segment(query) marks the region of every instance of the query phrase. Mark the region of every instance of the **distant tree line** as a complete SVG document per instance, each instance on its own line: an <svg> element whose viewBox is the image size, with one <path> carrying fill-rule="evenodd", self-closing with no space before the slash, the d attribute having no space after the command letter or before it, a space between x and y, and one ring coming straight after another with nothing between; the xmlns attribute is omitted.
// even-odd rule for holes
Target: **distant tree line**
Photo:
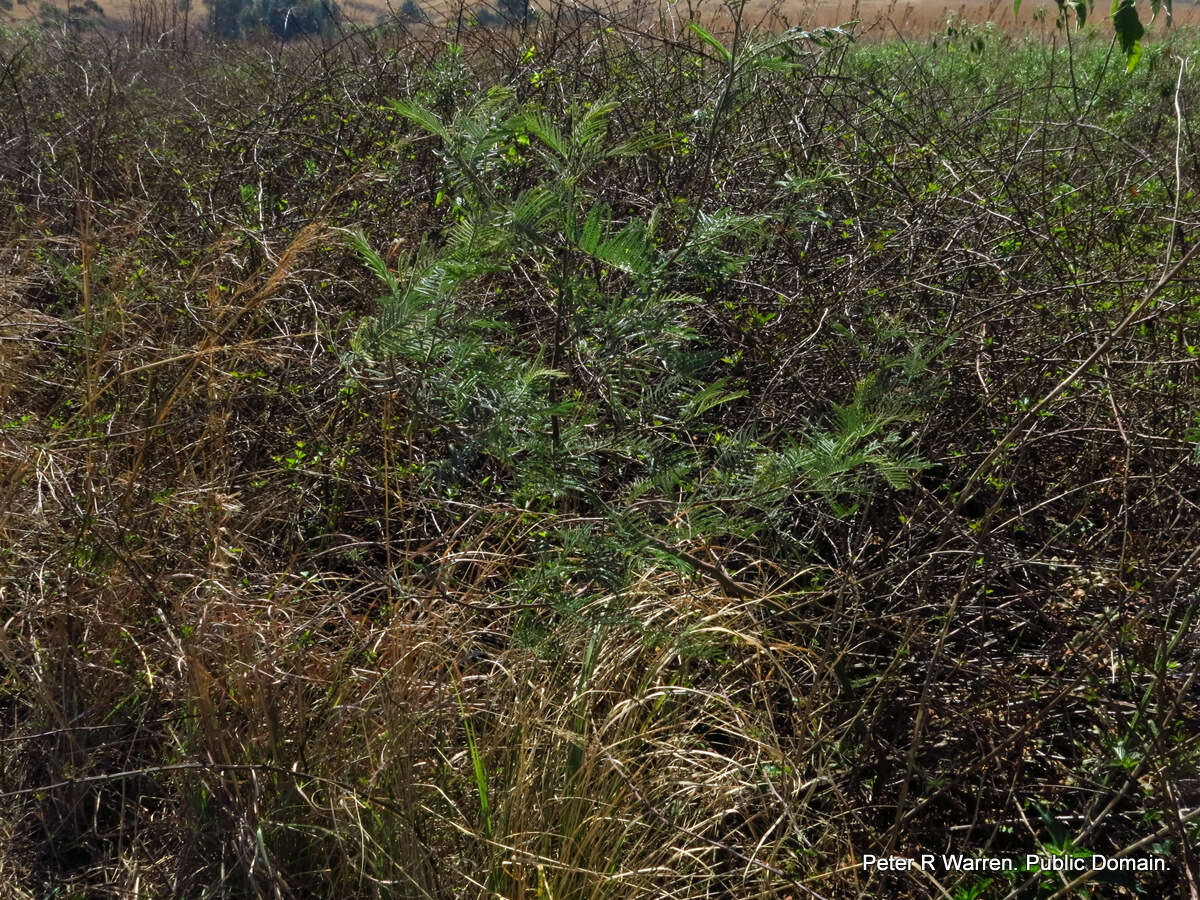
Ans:
<svg viewBox="0 0 1200 900"><path fill-rule="evenodd" d="M537 15L529 0L485 0L484 4L471 12L464 7L458 11L464 22L486 27L496 27L527 26L535 20ZM399 18L412 23L426 23L432 20L417 0L403 0L398 10ZM380 16L381 23L386 21L390 16Z"/></svg>
<svg viewBox="0 0 1200 900"><path fill-rule="evenodd" d="M269 33L280 39L328 33L333 30L341 14L336 0L208 0L210 30L222 38L235 39L256 34Z"/></svg>
<svg viewBox="0 0 1200 900"><path fill-rule="evenodd" d="M485 6L478 14L477 19L480 25L492 27L500 27L516 25L528 25L533 13L529 0L495 0L494 7Z"/></svg>
<svg viewBox="0 0 1200 900"><path fill-rule="evenodd" d="M209 11L209 28L215 34L226 39L235 39L256 34L269 33L280 39L309 35L325 34L333 29L341 14L337 0L207 0ZM536 15L529 0L490 0L471 17L476 24L486 27L528 26ZM418 0L404 0L399 9L399 17L410 22L429 22L430 18Z"/></svg>

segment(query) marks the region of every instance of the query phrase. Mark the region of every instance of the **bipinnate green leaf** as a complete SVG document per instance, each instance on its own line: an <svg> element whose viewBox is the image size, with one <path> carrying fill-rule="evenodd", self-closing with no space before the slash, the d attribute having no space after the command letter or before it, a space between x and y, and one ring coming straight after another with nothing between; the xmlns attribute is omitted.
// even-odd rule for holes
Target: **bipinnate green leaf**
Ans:
<svg viewBox="0 0 1200 900"><path fill-rule="evenodd" d="M575 124L572 136L573 142L585 156L594 157L602 150L607 133L611 114L620 107L620 103L611 99L592 103Z"/></svg>
<svg viewBox="0 0 1200 900"><path fill-rule="evenodd" d="M708 31L696 22L693 21L688 23L689 29L699 38L715 50L722 61L727 62L731 61L733 57L732 53L714 36Z"/></svg>
<svg viewBox="0 0 1200 900"><path fill-rule="evenodd" d="M347 236L348 240L368 268L387 288L391 296L399 296L401 292L400 284L379 253L374 250L361 228L347 229L343 233Z"/></svg>
<svg viewBox="0 0 1200 900"><path fill-rule="evenodd" d="M409 100L393 100L391 106L402 116L420 127L429 133L437 136L449 144L452 139L450 133L442 121L432 112L415 101Z"/></svg>
<svg viewBox="0 0 1200 900"><path fill-rule="evenodd" d="M570 154L570 146L568 140L545 113L540 112L530 112L519 118L517 122L518 127L522 127L531 135L535 137L562 161L566 161Z"/></svg>

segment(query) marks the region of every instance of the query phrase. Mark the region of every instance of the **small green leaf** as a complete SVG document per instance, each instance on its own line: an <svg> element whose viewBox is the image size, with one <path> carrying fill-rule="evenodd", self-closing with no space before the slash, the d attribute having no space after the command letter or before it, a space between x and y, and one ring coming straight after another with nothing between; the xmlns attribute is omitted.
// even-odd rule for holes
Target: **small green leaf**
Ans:
<svg viewBox="0 0 1200 900"><path fill-rule="evenodd" d="M1065 825L1044 806L1036 801L1031 801L1050 834L1052 842L1051 846L1059 850L1064 850L1070 847L1070 840L1069 833Z"/></svg>
<svg viewBox="0 0 1200 900"><path fill-rule="evenodd" d="M1137 13L1134 0L1113 0L1112 19L1118 40L1127 59L1127 73L1131 73L1137 65L1142 53L1141 39L1145 31Z"/></svg>

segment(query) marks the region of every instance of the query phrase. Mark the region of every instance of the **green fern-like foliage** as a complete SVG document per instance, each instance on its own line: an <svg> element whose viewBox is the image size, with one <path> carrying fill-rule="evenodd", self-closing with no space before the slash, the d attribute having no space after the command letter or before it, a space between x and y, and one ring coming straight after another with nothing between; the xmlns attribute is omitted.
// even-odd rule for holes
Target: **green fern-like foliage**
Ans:
<svg viewBox="0 0 1200 900"><path fill-rule="evenodd" d="M858 384L850 404L835 406L832 427L814 428L807 433L791 436L777 449L758 455L753 483L755 492L768 497L780 498L791 492L811 492L822 496L839 515L854 512L856 502L873 491L879 481L896 490L910 487L912 474L928 467L927 463L909 449L911 438L896 428L910 418L895 406L878 398L873 379L868 378Z"/></svg>
<svg viewBox="0 0 1200 900"><path fill-rule="evenodd" d="M751 423L733 431L719 427L722 407L746 398L717 374L718 355L707 347L696 325L702 296L723 286L744 267L764 235L765 216L686 209L670 230L660 227L665 211L619 216L591 190L594 172L620 158L652 150L660 140L650 133L619 142L611 138L616 102L598 102L556 118L539 108L516 109L511 91L493 91L474 103L437 111L414 99L394 104L398 113L436 144L444 165L439 201L441 219L413 255L391 269L361 233L351 236L358 253L383 288L378 313L363 322L353 343L354 362L390 379L407 402L411 429L427 436L429 488L442 492L498 493L527 511L584 513L587 532L548 530L544 560L513 579L513 597L560 598L564 609L576 609L591 587L614 604L638 563L688 565L672 548L695 541L742 540L768 529L787 531L787 507L806 498L819 500L843 515L881 486L900 490L923 465L903 432L908 415L866 379L827 424L782 437L757 432Z"/></svg>

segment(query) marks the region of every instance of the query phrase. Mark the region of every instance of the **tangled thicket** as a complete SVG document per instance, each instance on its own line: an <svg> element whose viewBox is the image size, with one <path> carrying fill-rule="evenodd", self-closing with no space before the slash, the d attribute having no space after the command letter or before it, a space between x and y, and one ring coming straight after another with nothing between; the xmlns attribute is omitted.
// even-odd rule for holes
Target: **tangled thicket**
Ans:
<svg viewBox="0 0 1200 900"><path fill-rule="evenodd" d="M1070 52L971 30L916 44L854 45L839 34L685 30L668 41L650 24L559 12L511 30L466 29L452 45L430 25L350 36L328 46L143 48L74 35L0 35L0 624L1 891L35 897L49 885L80 896L645 897L1066 896L1061 875L863 872L861 853L1159 852L1171 870L1136 881L1153 895L1195 892L1197 826L1200 317L1194 296L1195 80L1166 46L1152 46L1130 77L1105 41L1078 39ZM1135 883L1122 874L1088 886L1095 896L1121 896Z"/></svg>

